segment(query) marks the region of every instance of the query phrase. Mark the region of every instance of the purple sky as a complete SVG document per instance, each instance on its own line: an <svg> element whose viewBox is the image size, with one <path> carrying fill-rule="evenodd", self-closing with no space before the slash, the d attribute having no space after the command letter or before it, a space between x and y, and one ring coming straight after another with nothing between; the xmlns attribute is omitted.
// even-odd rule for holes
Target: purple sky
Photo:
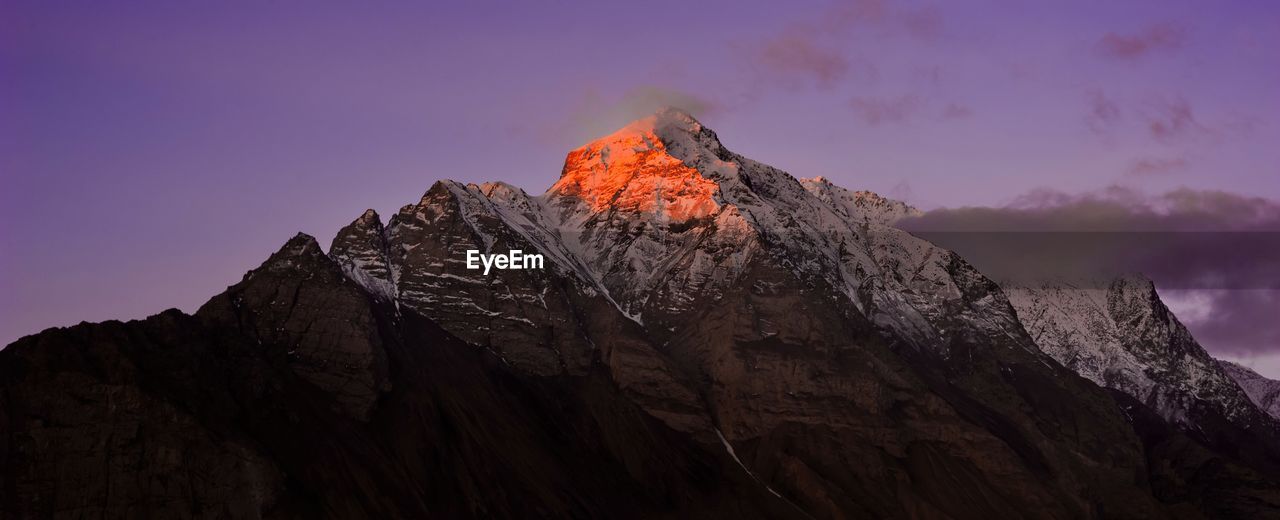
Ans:
<svg viewBox="0 0 1280 520"><path fill-rule="evenodd" d="M436 179L504 180L540 193L556 179L566 151L661 104L678 104L703 119L734 150L802 176L824 175L850 188L871 189L924 207L1003 206L1041 188L1080 194L1119 184L1154 196L1178 188L1221 190L1280 201L1280 5L1275 2L1072 1L1045 8L1045 2L772 2L751 5L741 2L651 2L607 9L593 3L529 2L513 5L473 2L395 7L321 7L319 2L224 3L12 2L0 3L0 344L57 324L145 316L174 305L189 312L257 264L299 229L326 241L368 206L387 214L414 200ZM1258 345L1256 354L1280 353L1280 345Z"/></svg>

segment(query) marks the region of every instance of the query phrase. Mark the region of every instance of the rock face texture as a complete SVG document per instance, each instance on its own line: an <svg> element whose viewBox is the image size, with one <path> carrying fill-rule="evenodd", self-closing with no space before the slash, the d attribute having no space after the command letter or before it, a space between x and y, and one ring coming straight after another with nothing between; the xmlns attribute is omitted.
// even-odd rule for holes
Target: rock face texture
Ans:
<svg viewBox="0 0 1280 520"><path fill-rule="evenodd" d="M1209 355L1162 302L1152 282L1138 275L1114 280L1104 288L1081 288L1064 285L1029 288L1011 288L1007 291L1021 319L1041 349L1064 366L1106 388L1116 389L1143 403L1150 410L1204 444L1248 455L1255 464L1280 468L1280 423L1251 399L1227 368Z"/></svg>
<svg viewBox="0 0 1280 520"><path fill-rule="evenodd" d="M339 232L326 256L312 238L300 235L191 317L172 310L140 322L81 325L25 338L0 352L2 510L11 516L341 517L572 517L933 518L1268 517L1280 510L1273 447L1229 414L1172 414L1162 404L1184 398L1177 392L1135 399L1124 387L1089 381L1090 372L1062 360L1043 342L1003 290L957 256L890 225L917 212L907 205L817 179L803 181L727 150L713 132L684 112L665 110L569 153L559 181L536 197L508 185L438 182L384 225L371 210ZM1133 330L1153 356L1143 362L1178 361L1190 336L1138 300L1120 298L1107 315L1116 329ZM545 268L483 272L465 267L467 250L491 253L517 249L545 257Z"/></svg>
<svg viewBox="0 0 1280 520"><path fill-rule="evenodd" d="M670 429L632 403L605 374L542 378L515 369L499 357L461 341L414 313L400 312L343 276L340 265L322 254L313 239L302 234L191 317L174 310L138 322L79 325L24 338L0 352L3 379L0 517L359 518L483 517L490 518L696 515L706 517L800 517L794 506L762 490L718 444L699 443Z"/></svg>
<svg viewBox="0 0 1280 520"><path fill-rule="evenodd" d="M1221 367L1243 390L1252 402L1265 412L1274 417L1280 418L1280 382L1272 380L1260 375L1248 368L1232 362L1223 360L1217 360Z"/></svg>

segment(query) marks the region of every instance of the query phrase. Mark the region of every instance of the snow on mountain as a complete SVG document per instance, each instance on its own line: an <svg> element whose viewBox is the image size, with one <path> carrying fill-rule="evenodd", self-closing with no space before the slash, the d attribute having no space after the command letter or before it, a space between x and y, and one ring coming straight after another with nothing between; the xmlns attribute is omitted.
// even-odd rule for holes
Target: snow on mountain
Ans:
<svg viewBox="0 0 1280 520"><path fill-rule="evenodd" d="M561 178L543 198L566 243L584 258L627 312L655 317L678 315L701 296L715 298L720 286L732 282L751 257L764 254L787 266L800 278L828 285L866 316L918 345L945 345L948 330L942 322L959 313L987 325L988 333L1013 334L1017 323L1000 295L980 289L977 275L950 253L885 224L917 210L866 192L850 192L818 179L803 183L787 173L728 151L713 132L684 112L664 110L571 153Z"/></svg>
<svg viewBox="0 0 1280 520"><path fill-rule="evenodd" d="M466 184L441 180L416 204L403 207L383 229L375 213L363 215L340 233L330 253L353 280L439 322L447 330L471 342L499 350L518 339L547 346L543 350L512 355L514 362L540 374L585 367L593 346L571 309L575 302L599 298L658 339L677 332L693 310L739 285L752 262L765 262L790 272L803 285L824 294L830 303L871 320L897 341L945 355L953 340L1000 337L1034 352L1000 290L957 256L888 224L919 211L869 192L852 192L819 178L802 182L787 173L728 151L714 132L686 113L668 108L568 153L560 179L545 193L535 197L504 183ZM485 276L462 268L467 249L487 252L517 249L546 256L547 272L524 271ZM544 337L547 326L554 331L551 342Z"/></svg>
<svg viewBox="0 0 1280 520"><path fill-rule="evenodd" d="M1148 450L1149 437L1135 436L1135 406L1117 406L1117 396L1072 375L1051 357L1104 385L1138 396L1166 416L1189 424L1208 402L1230 418L1256 411L1155 297L1149 284L1123 282L1100 294L1065 289L1060 293L1019 294L1017 301L955 254L892 226L918 210L869 192L850 191L821 178L802 180L727 150L715 133L684 112L667 109L568 153L560 178L543 195L532 196L508 184L437 181L416 203L404 206L384 225L376 213L367 211L337 234L329 251L330 270L346 289L364 286L374 301L358 293L351 304L382 316L375 333L322 313L320 323L354 342L419 323L477 349L493 368L518 370L520 377L492 378L504 387L525 376L539 376L537 387L565 383L592 397L580 404L606 417L632 415L633 406L694 441L718 448L765 494L790 497L821 516L923 516L1012 517L1025 510L1067 518L1105 509L1117 516L1151 517L1144 493L1144 464L1166 468L1164 445ZM468 250L495 253L514 249L545 256L545 269L479 271L465 267ZM651 451L629 451L658 438L623 423L600 443L627 448L624 466L646 474ZM1206 437L1258 449L1232 452L1244 458L1272 447L1208 421ZM466 414L449 428L489 414L487 393L481 400L439 401ZM444 344L388 342L404 360L434 360L409 350L448 348ZM630 404L619 406L597 401L601 388L615 388ZM305 309L328 310L330 290L308 299ZM554 431L590 433L585 429L553 417ZM301 249L320 265L319 247L308 243ZM556 448L582 441L556 435ZM1174 480L1201 468L1179 466ZM1197 464L1222 466L1193 452ZM1108 492L1080 491L1082 481ZM437 366L443 375L462 365Z"/></svg>
<svg viewBox="0 0 1280 520"><path fill-rule="evenodd" d="M394 302L397 293L388 261L387 245L383 226L377 213L373 209L369 209L349 225L343 228L335 237L330 247L330 257L337 261L347 276L380 298Z"/></svg>
<svg viewBox="0 0 1280 520"><path fill-rule="evenodd" d="M813 195L829 205L839 215L854 222L869 224L891 225L903 218L921 216L923 212L903 202L885 198L873 192L867 191L852 191L834 184L824 177L820 176L801 180L802 185Z"/></svg>
<svg viewBox="0 0 1280 520"><path fill-rule="evenodd" d="M1005 290L1027 330L1042 350L1063 365L1102 386L1117 389L1145 403L1168 420L1186 425L1194 423L1193 412L1198 406L1206 406L1231 420L1245 420L1253 408L1244 392L1208 354L1161 301L1151 281L1135 275L1116 279L1103 288L1081 287L1065 284L1046 284L1042 287L1012 287Z"/></svg>
<svg viewBox="0 0 1280 520"><path fill-rule="evenodd" d="M576 301L599 298L658 338L677 330L700 302L719 300L724 290L739 285L752 262L767 262L785 269L835 304L865 317L898 340L945 355L956 338L991 343L995 337L1046 355L1100 385L1120 390L1144 402L1170 420L1186 423L1195 408L1207 406L1228 418L1241 418L1252 407L1246 395L1205 352L1161 302L1148 280L1119 279L1103 290L1067 286L1000 289L957 256L891 225L920 211L873 193L847 190L821 177L803 180L727 150L715 133L684 112L667 108L569 153L558 181L540 197L503 183L467 184L441 180L415 205L405 206L384 229L370 211L340 233L330 253L353 280L437 320L447 329L476 344L500 346L521 339L546 345L545 328L555 331L546 351L513 355L530 370L549 373L584 366L593 348L570 310ZM486 276L460 268L468 248L487 252L509 248L545 254L549 271Z"/></svg>
<svg viewBox="0 0 1280 520"><path fill-rule="evenodd" d="M1244 391L1257 406L1273 417L1280 418L1280 381L1271 380L1259 374L1248 368L1233 362L1222 360L1217 360L1219 364L1225 371Z"/></svg>

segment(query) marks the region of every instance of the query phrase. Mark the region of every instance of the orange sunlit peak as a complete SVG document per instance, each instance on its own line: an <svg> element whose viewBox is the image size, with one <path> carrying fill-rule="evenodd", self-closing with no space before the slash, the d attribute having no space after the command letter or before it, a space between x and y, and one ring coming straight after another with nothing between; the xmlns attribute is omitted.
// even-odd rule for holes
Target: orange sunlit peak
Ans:
<svg viewBox="0 0 1280 520"><path fill-rule="evenodd" d="M700 131L701 125L685 112L674 109L663 109L657 113L632 123L618 131L571 152L567 158L561 178L549 191L555 195L577 198L594 213L613 211L652 215L665 221L678 222L714 214L719 207L714 198L717 188L716 183L703 177L699 171L668 153L664 136L670 138L672 130L690 133Z"/></svg>

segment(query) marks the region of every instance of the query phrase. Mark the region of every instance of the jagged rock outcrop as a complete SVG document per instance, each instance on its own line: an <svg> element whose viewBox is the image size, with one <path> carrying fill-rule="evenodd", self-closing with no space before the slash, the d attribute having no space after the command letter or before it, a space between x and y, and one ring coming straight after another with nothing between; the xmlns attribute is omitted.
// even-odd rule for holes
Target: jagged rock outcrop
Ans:
<svg viewBox="0 0 1280 520"><path fill-rule="evenodd" d="M841 217L854 223L891 225L905 218L923 216L923 212L903 202L889 199L869 191L854 191L836 185L822 176L801 180L801 182L810 193L830 206Z"/></svg>
<svg viewBox="0 0 1280 520"><path fill-rule="evenodd" d="M1250 401L1160 300L1151 281L1135 276L1112 281L1097 288L1047 284L1043 287L1015 287L1006 291L1027 328L1042 349L1065 366L1100 385L1120 390L1143 402L1171 421L1186 423L1194 419L1187 416L1194 402L1208 402L1225 417L1240 417L1252 408Z"/></svg>
<svg viewBox="0 0 1280 520"><path fill-rule="evenodd" d="M388 388L386 355L377 328L373 309L365 292L328 259L314 238L300 233L289 241L260 267L246 274L245 280L203 305L197 315L212 321L214 326L234 327L261 344L276 346L272 354L285 358L291 371L330 394L343 410L357 418L366 417L382 391Z"/></svg>
<svg viewBox="0 0 1280 520"><path fill-rule="evenodd" d="M1136 275L1114 280L1104 288L1046 284L1042 287L1018 287L1007 290L1022 320L1042 350L1067 367L1102 386L1112 388L1129 395L1200 442L1226 452L1240 454L1255 467L1280 468L1280 422L1255 405L1228 372L1203 349L1160 299L1151 281Z"/></svg>
<svg viewBox="0 0 1280 520"><path fill-rule="evenodd" d="M1066 284L1010 287L1007 291L1024 324L1043 350L1065 366L1104 387L1114 389L1118 403L1130 403L1125 412L1141 436L1148 456L1169 459L1151 470L1152 486L1158 496L1175 497L1193 503L1212 517L1248 515L1273 516L1277 514L1275 476L1280 467L1280 423L1257 407L1221 366L1209 356L1160 299L1152 282L1136 274L1086 288Z"/></svg>
<svg viewBox="0 0 1280 520"><path fill-rule="evenodd" d="M339 231L331 243L329 254L340 266L344 274L364 287L371 293L387 301L394 301L397 297L395 280L389 260L389 246L386 239L385 231L379 215L371 208L350 224Z"/></svg>

